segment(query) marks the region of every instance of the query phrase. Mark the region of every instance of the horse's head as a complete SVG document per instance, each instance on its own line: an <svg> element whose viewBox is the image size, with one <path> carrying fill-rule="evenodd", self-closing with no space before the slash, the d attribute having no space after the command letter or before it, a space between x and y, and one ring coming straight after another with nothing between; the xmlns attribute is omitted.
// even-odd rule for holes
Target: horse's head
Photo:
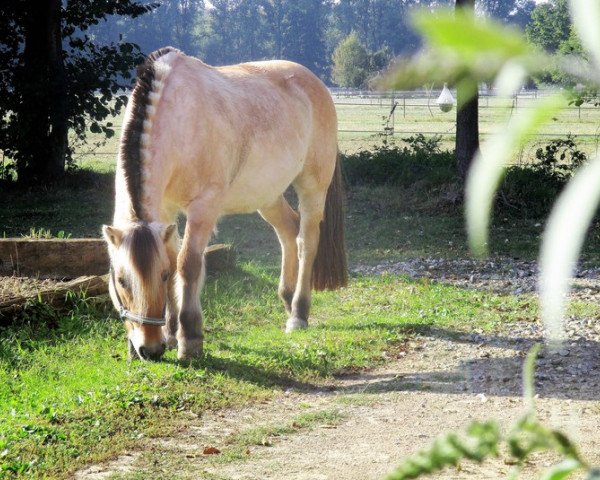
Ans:
<svg viewBox="0 0 600 480"><path fill-rule="evenodd" d="M103 234L108 244L111 263L109 290L113 303L125 322L128 333L130 353L144 359L158 359L164 354L166 343L162 328L165 322L166 307L170 280L176 265L175 224L167 226L159 223L136 222L124 228L103 225Z"/></svg>

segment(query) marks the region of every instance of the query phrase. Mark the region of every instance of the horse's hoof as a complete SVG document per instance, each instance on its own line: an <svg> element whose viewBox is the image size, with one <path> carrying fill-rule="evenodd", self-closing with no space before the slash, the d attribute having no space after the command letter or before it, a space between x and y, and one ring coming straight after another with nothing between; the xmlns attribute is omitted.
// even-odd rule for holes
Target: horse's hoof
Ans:
<svg viewBox="0 0 600 480"><path fill-rule="evenodd" d="M299 330L307 329L308 327L308 321L297 317L292 317L287 320L286 325L286 333L291 333L292 331Z"/></svg>
<svg viewBox="0 0 600 480"><path fill-rule="evenodd" d="M183 361L192 360L201 357L203 352L203 339L195 340L185 340L179 339L178 344L178 359Z"/></svg>
<svg viewBox="0 0 600 480"><path fill-rule="evenodd" d="M173 349L177 348L178 342L176 337L172 335L169 335L165 337L166 344L168 349Z"/></svg>

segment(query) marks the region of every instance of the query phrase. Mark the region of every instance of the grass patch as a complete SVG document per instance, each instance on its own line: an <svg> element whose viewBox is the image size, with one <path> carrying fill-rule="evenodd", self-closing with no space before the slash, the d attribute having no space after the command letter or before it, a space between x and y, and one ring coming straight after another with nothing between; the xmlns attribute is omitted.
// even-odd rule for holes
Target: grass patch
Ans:
<svg viewBox="0 0 600 480"><path fill-rule="evenodd" d="M73 237L99 237L101 233L101 224L110 223L113 214L114 198L114 173L81 169L71 174L59 185L51 189L41 187L24 190L10 185L1 185L2 193L0 200L0 235L7 237L29 236L32 232L67 232Z"/></svg>
<svg viewBox="0 0 600 480"><path fill-rule="evenodd" d="M65 477L82 464L101 460L133 447L141 437L167 435L183 414L224 407L267 398L289 386L309 387L338 372L370 367L385 362L384 352L419 327L438 326L450 329L479 327L490 330L499 323L535 318L536 307L525 299L474 292L425 281L416 282L393 276L352 278L350 287L340 292L324 292L315 294L311 329L289 336L283 334L284 312L276 296L276 274L271 269L246 263L239 271L209 279L203 296L208 327L205 358L186 366L177 363L174 352L169 352L162 363L127 362L123 327L111 314L82 307L78 312L57 318L51 328L39 318L2 330L0 346L0 445L2 472L8 478ZM307 414L302 422L322 421Z"/></svg>
<svg viewBox="0 0 600 480"><path fill-rule="evenodd" d="M306 412L295 417L290 421L284 423L260 426L246 429L229 437L226 441L227 444L238 447L261 446L271 446L275 438L285 435L293 434L304 430L311 429L320 425L335 426L342 422L344 416L338 409L327 409L313 412Z"/></svg>

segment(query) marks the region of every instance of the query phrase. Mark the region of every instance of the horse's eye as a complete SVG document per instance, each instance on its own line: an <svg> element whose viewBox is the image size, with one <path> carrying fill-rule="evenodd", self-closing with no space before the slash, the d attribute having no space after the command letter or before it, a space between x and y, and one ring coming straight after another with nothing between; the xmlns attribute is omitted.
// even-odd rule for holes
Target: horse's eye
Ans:
<svg viewBox="0 0 600 480"><path fill-rule="evenodd" d="M161 278L164 283L165 282L169 279L170 275L169 271L164 271L163 273L162 271Z"/></svg>
<svg viewBox="0 0 600 480"><path fill-rule="evenodd" d="M127 289L127 283L124 277L118 277L118 282L122 288Z"/></svg>

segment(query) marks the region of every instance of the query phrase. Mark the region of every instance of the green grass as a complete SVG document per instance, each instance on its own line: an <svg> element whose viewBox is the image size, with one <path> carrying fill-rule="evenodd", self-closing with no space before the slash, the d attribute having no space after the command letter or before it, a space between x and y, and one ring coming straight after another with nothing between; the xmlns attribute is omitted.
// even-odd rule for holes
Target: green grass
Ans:
<svg viewBox="0 0 600 480"><path fill-rule="evenodd" d="M537 307L528 299L472 292L425 281L415 282L393 276L352 278L350 287L338 293L315 294L311 330L288 336L283 333L284 314L276 295L276 275L268 268L246 263L238 271L210 279L203 295L207 322L206 357L188 366L177 364L174 352L169 352L164 361L157 363L128 362L121 323L105 313L80 308L78 313L54 318L52 328L33 321L3 330L0 345L0 421L3 426L0 436L0 463L7 477L62 477L87 462L101 460L133 446L140 437L169 434L181 415L268 398L276 392L291 386L303 387L318 383L338 372L370 367L385 361L385 352L414 332L433 326L449 329L483 328L489 330L500 322L533 320Z"/></svg>
<svg viewBox="0 0 600 480"><path fill-rule="evenodd" d="M307 430L319 425L323 425L334 426L339 424L343 418L343 414L338 409L327 409L310 412L306 412L295 417L289 422L277 424L271 424L248 428L234 434L225 440L226 444L236 447L261 446L272 446L274 438L279 436L293 434L302 430Z"/></svg>
<svg viewBox="0 0 600 480"><path fill-rule="evenodd" d="M208 279L203 295L206 323L206 357L188 366L179 364L171 351L161 363L127 362L123 328L112 312L98 311L85 302L77 303L70 314L55 315L40 307L30 309L22 323L0 331L0 466L5 477L64 478L83 464L102 460L134 447L141 437L167 435L191 412L195 413L265 399L290 386L310 387L337 373L363 369L385 362L387 352L411 335L421 334L433 326L451 332L476 328L491 332L497 327L511 322L534 321L538 310L531 296L512 296L473 291L424 280L416 282L400 276L352 276L349 287L337 292L315 293L309 330L288 336L283 333L285 314L276 293L280 249L271 228L255 215L230 217L222 222L216 240L233 242L239 250L239 269ZM357 188L351 192L348 207L348 244L352 264L427 255L454 257L466 255L462 220L458 214L407 212L400 191L383 187L375 189ZM534 255L539 225L507 222L497 224L494 234L495 253ZM64 214L60 222L41 212L36 228L60 228L75 235L85 231L78 224L82 215L87 215L89 224L99 224L101 212L68 206L73 197L85 194L77 192L51 192L57 202L52 208ZM31 207L31 202L42 202L41 197L21 201L13 192L12 212ZM586 303L573 306L578 315L596 316L600 308Z"/></svg>
<svg viewBox="0 0 600 480"><path fill-rule="evenodd" d="M74 237L100 237L102 223L110 223L113 215L114 195L114 173L106 173L82 169L65 180L64 184L52 189L38 188L25 191L9 187L3 191L0 200L0 235L7 237L17 237L30 235L31 231L49 231L55 233L63 231Z"/></svg>

